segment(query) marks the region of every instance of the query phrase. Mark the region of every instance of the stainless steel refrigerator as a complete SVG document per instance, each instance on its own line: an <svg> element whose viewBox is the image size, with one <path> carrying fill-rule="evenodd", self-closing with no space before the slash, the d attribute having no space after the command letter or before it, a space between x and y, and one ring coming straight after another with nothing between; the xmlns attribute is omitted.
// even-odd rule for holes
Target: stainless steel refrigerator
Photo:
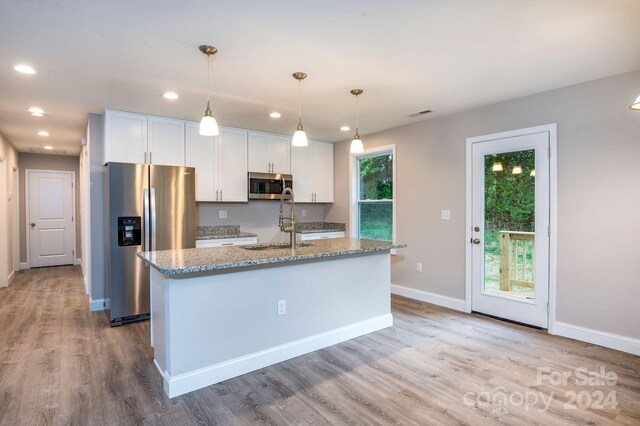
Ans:
<svg viewBox="0 0 640 426"><path fill-rule="evenodd" d="M137 252L190 248L194 248L196 223L195 212L195 172L193 168L136 164L108 163L107 168L106 206L108 206L107 252L107 281L110 291L110 314L111 326L150 318L150 269L137 256Z"/></svg>

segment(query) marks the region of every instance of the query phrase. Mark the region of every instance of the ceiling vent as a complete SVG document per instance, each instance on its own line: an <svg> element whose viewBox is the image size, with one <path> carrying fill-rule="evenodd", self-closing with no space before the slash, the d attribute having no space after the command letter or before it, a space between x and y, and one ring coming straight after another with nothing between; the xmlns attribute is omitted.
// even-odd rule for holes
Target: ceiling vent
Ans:
<svg viewBox="0 0 640 426"><path fill-rule="evenodd" d="M407 115L407 117L413 118L421 116L433 112L430 110L425 110L421 111Z"/></svg>
<svg viewBox="0 0 640 426"><path fill-rule="evenodd" d="M54 149L48 150L41 147L31 147L30 146L29 151L36 154L59 155L65 155L67 151L60 149Z"/></svg>

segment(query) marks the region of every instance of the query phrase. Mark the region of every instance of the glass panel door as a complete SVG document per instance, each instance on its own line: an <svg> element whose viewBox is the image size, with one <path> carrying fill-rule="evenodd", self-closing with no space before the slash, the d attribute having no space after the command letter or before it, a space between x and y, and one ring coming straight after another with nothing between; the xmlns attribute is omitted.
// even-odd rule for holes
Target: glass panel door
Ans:
<svg viewBox="0 0 640 426"><path fill-rule="evenodd" d="M484 275L483 292L528 301L535 300L535 149L512 152L484 155L484 205L485 212L484 219Z"/></svg>

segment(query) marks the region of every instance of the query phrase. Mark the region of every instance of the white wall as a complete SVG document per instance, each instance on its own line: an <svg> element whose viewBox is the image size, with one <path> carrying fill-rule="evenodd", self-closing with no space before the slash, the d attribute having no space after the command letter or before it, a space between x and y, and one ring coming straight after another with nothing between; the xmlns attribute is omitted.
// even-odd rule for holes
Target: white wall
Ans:
<svg viewBox="0 0 640 426"><path fill-rule="evenodd" d="M15 176L12 169L19 166L18 153L8 139L0 133L0 161L4 161L4 172L1 181L0 195L4 201L4 207L0 215L5 226L1 227L3 233L6 228L6 234L2 236L4 241L0 250L0 255L5 259L0 259L6 266L5 276L0 279L0 283L8 281L8 276L14 271L14 242L12 237L12 230L17 225L12 217L11 211L18 198L14 193L9 201L9 194L14 192L13 188Z"/></svg>
<svg viewBox="0 0 640 426"><path fill-rule="evenodd" d="M222 225L229 224L241 226L241 231L252 232L257 234L260 242L288 241L290 235L279 231L278 227L279 201L254 201L243 204L198 204L198 224L203 225ZM329 205L319 204L297 204L295 210L295 217L297 222L323 221ZM227 219L219 219L219 210L227 210ZM284 213L288 218L290 207L287 202L284 206ZM306 215L302 217L303 209Z"/></svg>
<svg viewBox="0 0 640 426"><path fill-rule="evenodd" d="M558 124L558 222L557 321L634 338L640 338L640 315L639 302L640 264L637 259L637 240L640 235L640 112L627 108L640 93L640 70L620 75L563 88L393 129L363 137L365 148L397 143L397 220L398 242L408 244L408 248L399 251L392 264L392 283L459 299L465 299L465 141L470 137L552 123ZM343 142L335 145L335 203L327 213L327 221L348 222L349 212L348 174L349 142ZM452 221L441 221L441 209L451 209ZM424 273L416 273L416 262L423 262Z"/></svg>

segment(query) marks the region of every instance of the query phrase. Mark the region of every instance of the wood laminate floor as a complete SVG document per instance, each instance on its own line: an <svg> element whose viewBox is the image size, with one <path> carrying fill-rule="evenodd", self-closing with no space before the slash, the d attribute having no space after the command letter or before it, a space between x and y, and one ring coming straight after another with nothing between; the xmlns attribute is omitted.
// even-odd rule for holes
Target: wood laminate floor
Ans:
<svg viewBox="0 0 640 426"><path fill-rule="evenodd" d="M281 424L513 424L517 425L616 424L640 424L640 357L550 335L543 332L479 316L469 315L402 298L393 297L395 326L169 400L163 392L161 379L152 362L148 322L110 329L105 312L89 313L80 270L76 266L20 271L8 289L0 289L0 425L60 424L95 425L108 424ZM599 371L603 368L616 374L615 386L576 385L575 368ZM570 373L567 384L537 383L537 368ZM600 397L602 391L603 410L594 405Z"/></svg>

